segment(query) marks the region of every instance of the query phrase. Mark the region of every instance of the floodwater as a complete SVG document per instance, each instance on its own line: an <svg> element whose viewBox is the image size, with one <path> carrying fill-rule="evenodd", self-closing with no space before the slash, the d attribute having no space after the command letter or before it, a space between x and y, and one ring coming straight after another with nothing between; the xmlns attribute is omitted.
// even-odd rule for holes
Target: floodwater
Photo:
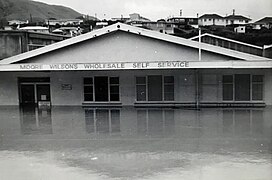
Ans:
<svg viewBox="0 0 272 180"><path fill-rule="evenodd" d="M91 180L100 179L104 180L113 179L129 179L136 180L141 179L148 180L153 179L160 180L171 179L199 180L272 180L272 107L252 109L203 109L199 110L187 109L142 109L130 107L85 109L81 107L52 107L51 109L30 107L21 108L15 107L0 107L0 180L49 180L54 179L63 180L86 179Z"/></svg>

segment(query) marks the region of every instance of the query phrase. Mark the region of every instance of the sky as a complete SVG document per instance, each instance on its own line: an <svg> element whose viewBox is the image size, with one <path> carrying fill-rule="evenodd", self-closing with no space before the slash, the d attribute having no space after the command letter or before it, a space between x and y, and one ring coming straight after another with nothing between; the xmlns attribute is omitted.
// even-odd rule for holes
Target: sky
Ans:
<svg viewBox="0 0 272 180"><path fill-rule="evenodd" d="M113 17L121 17L122 14L124 18L125 17L129 17L129 14L134 13L138 13L142 16L150 19L155 21L159 19L164 19L170 16L179 16L181 8L183 17L196 17L198 12L199 15L206 14L216 13L222 16L228 15L232 14L232 10L235 9L235 13L249 17L255 21L260 19L263 17L268 16L272 17L272 0L35 0L45 3L59 5L63 5L71 8L83 14L94 16L96 15L99 19L109 19Z"/></svg>

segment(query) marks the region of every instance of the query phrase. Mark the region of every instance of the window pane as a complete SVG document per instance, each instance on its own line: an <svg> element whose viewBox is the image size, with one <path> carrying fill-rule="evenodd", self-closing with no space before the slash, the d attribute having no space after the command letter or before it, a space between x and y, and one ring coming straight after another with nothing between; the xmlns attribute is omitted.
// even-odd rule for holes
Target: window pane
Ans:
<svg viewBox="0 0 272 180"><path fill-rule="evenodd" d="M165 85L164 88L164 92L169 92L174 93L174 85Z"/></svg>
<svg viewBox="0 0 272 180"><path fill-rule="evenodd" d="M231 84L223 84L223 100L233 100L233 85Z"/></svg>
<svg viewBox="0 0 272 180"><path fill-rule="evenodd" d="M167 101L173 101L174 99L174 93L164 93L164 100Z"/></svg>
<svg viewBox="0 0 272 180"><path fill-rule="evenodd" d="M252 100L263 100L263 84L253 84L252 87Z"/></svg>
<svg viewBox="0 0 272 180"><path fill-rule="evenodd" d="M137 101L146 101L146 85L137 85L136 88L137 97Z"/></svg>
<svg viewBox="0 0 272 180"><path fill-rule="evenodd" d="M108 101L109 100L108 93L109 92L108 87L108 77L95 77L94 81L95 83L95 101L100 101L100 102L104 101Z"/></svg>
<svg viewBox="0 0 272 180"><path fill-rule="evenodd" d="M85 86L87 84L93 84L93 79L91 78L84 78L84 82Z"/></svg>
<svg viewBox="0 0 272 180"><path fill-rule="evenodd" d="M110 86L110 93L114 93L119 94L119 86Z"/></svg>
<svg viewBox="0 0 272 180"><path fill-rule="evenodd" d="M174 77L172 76L165 76L164 79L164 83L174 83Z"/></svg>
<svg viewBox="0 0 272 180"><path fill-rule="evenodd" d="M120 99L119 98L119 94L110 94L110 101L119 101Z"/></svg>
<svg viewBox="0 0 272 180"><path fill-rule="evenodd" d="M263 75L253 75L252 78L252 82L263 82Z"/></svg>
<svg viewBox="0 0 272 180"><path fill-rule="evenodd" d="M231 75L224 75L223 78L223 83L232 83L233 81L233 76Z"/></svg>
<svg viewBox="0 0 272 180"><path fill-rule="evenodd" d="M93 93L93 86L84 86L84 93Z"/></svg>
<svg viewBox="0 0 272 180"><path fill-rule="evenodd" d="M148 76L148 100L151 101L162 101L162 76Z"/></svg>
<svg viewBox="0 0 272 180"><path fill-rule="evenodd" d="M93 101L93 94L84 94L84 101Z"/></svg>
<svg viewBox="0 0 272 180"><path fill-rule="evenodd" d="M146 84L146 77L136 77L136 84Z"/></svg>
<svg viewBox="0 0 272 180"><path fill-rule="evenodd" d="M119 77L110 77L110 84L119 84Z"/></svg>
<svg viewBox="0 0 272 180"><path fill-rule="evenodd" d="M250 101L250 75L246 74L238 74L240 75L235 75L235 100L238 101Z"/></svg>

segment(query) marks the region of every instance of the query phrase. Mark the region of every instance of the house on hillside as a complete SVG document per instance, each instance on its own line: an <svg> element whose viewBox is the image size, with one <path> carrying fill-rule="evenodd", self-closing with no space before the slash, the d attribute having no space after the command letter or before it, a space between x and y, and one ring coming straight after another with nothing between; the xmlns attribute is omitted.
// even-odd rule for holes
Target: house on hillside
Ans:
<svg viewBox="0 0 272 180"><path fill-rule="evenodd" d="M261 107L272 104L272 60L267 58L194 41L132 26L118 23L64 41L15 56L0 61L0 105L7 105L50 104L54 106L110 107L116 108L131 107L139 108L148 107ZM201 53L198 52L201 46Z"/></svg>
<svg viewBox="0 0 272 180"><path fill-rule="evenodd" d="M241 15L237 15L233 14L234 15L230 15L225 17L226 25L244 25L248 24L251 20L251 19Z"/></svg>
<svg viewBox="0 0 272 180"><path fill-rule="evenodd" d="M225 18L217 14L205 14L201 16L200 16L198 20L199 26L210 26L214 25L219 26L226 26L226 22Z"/></svg>
<svg viewBox="0 0 272 180"><path fill-rule="evenodd" d="M49 28L40 26L27 26L25 27L19 28L19 30L23 31L32 32L45 33L49 33Z"/></svg>
<svg viewBox="0 0 272 180"><path fill-rule="evenodd" d="M74 25L75 26L79 26L82 22L83 24L83 20L81 19L56 19L58 20L53 19L49 19L45 21L46 26L47 25L49 24L51 26L57 26L55 25L65 26L70 25L70 26Z"/></svg>
<svg viewBox="0 0 272 180"><path fill-rule="evenodd" d="M264 28L271 29L272 27L272 17L265 17L261 19L252 24L253 25L253 29L260 29L264 27Z"/></svg>
<svg viewBox="0 0 272 180"><path fill-rule="evenodd" d="M190 26L196 28L198 28L198 18L188 17L170 17L172 18L168 18L166 21L170 23L181 25L186 26Z"/></svg>
<svg viewBox="0 0 272 180"><path fill-rule="evenodd" d="M9 21L8 22L9 27L10 26L15 25L20 25L27 24L30 22L28 20L24 21L18 20L11 20Z"/></svg>

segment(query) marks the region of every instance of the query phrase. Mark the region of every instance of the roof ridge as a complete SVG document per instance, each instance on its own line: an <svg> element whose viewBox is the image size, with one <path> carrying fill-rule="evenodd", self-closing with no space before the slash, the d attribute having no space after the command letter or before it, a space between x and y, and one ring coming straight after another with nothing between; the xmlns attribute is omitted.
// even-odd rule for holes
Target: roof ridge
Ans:
<svg viewBox="0 0 272 180"><path fill-rule="evenodd" d="M22 61L26 59L32 58L43 54L75 44L88 40L116 31L122 31L144 36L164 41L181 45L193 48L198 49L200 44L189 39L182 38L154 31L136 27L118 22L114 24L94 31L84 34L62 41L40 48L21 54L4 59L0 61L0 64L10 64ZM226 56L233 57L234 59L249 60L272 60L270 59L250 54L243 53L241 52L223 48L203 43L201 43L201 49L207 51Z"/></svg>

